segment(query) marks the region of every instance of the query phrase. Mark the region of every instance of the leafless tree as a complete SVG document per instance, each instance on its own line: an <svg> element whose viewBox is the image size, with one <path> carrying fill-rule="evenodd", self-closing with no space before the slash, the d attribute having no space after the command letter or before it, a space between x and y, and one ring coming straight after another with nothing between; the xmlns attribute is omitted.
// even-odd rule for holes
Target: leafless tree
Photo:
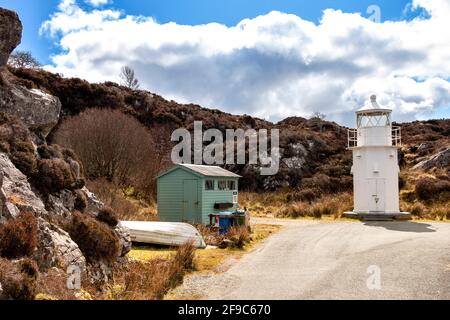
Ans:
<svg viewBox="0 0 450 320"><path fill-rule="evenodd" d="M105 178L121 187L132 187L138 193L147 198L151 198L155 189L155 179L164 162L162 153L169 153L156 146L155 141L150 131L134 118L117 110L101 109L90 109L78 115L65 120L55 134L55 142L63 146L73 149L78 155L83 164L88 179Z"/></svg>
<svg viewBox="0 0 450 320"><path fill-rule="evenodd" d="M123 66L125 67L122 67L120 76L123 85L131 89L135 90L139 89L139 81L136 77L135 75L135 71L131 68L127 66Z"/></svg>
<svg viewBox="0 0 450 320"><path fill-rule="evenodd" d="M16 51L11 54L9 59L8 62L9 65L16 68L38 68L42 65L37 61L37 59L33 57L32 53L29 51Z"/></svg>
<svg viewBox="0 0 450 320"><path fill-rule="evenodd" d="M314 112L311 116L311 119L315 119L324 120L326 119L326 115L318 111Z"/></svg>

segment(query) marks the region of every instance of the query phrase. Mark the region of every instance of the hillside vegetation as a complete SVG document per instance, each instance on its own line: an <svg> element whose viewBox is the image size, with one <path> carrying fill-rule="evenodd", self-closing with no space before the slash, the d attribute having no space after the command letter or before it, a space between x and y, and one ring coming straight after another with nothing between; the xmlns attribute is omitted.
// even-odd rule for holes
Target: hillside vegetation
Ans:
<svg viewBox="0 0 450 320"><path fill-rule="evenodd" d="M226 165L228 169L243 176L240 182L240 189L251 192L269 191L283 194L284 203L296 203L297 209L300 203L313 203L325 196L344 193L351 197L352 187L352 178L350 174L352 155L347 149L347 129L335 123L316 118L291 117L277 123L272 123L246 115L234 115L192 104L179 104L143 90L132 90L114 83L92 84L80 79L68 79L42 70L10 68L17 82L29 88L40 89L59 98L62 105L62 120L50 134L50 140L55 140L61 145L73 148L79 155L83 155L87 144L77 148L75 140L86 141L85 135L93 136L89 130L98 130L102 127L111 130L109 136L114 140L115 134L111 131L118 131L124 136L132 136L141 125L147 129L140 139L130 139L129 153L137 144L150 146L137 154L138 158L147 158L136 165L135 172L113 176L104 172L105 168L93 168L90 158L81 156L83 164L92 168L86 173L89 180L105 178L119 187L121 196L136 199L144 199L147 203L139 209L150 210L155 193L155 175L161 170L171 165L169 157L172 146L170 135L173 130L182 127L192 130L194 121L202 121L204 129L216 128L224 132L228 128L280 129L280 145L281 161L279 173L274 176L260 176L258 165ZM398 152L402 171L401 180L402 198L405 209L420 206L431 208L434 203L445 204L438 216L446 216L443 211L448 210L448 181L450 137L450 119L441 119L399 124L402 128L403 146ZM100 142L92 144L91 154L96 148L96 156L105 157L104 145ZM122 120L128 122L127 129L117 130L119 113L128 116ZM413 170L415 166L436 156L443 152L442 161L434 161ZM123 179L141 173L141 179ZM89 119L98 126L87 129ZM421 210L428 215L430 210ZM295 211L287 208L284 212ZM116 127L107 123L116 123Z"/></svg>

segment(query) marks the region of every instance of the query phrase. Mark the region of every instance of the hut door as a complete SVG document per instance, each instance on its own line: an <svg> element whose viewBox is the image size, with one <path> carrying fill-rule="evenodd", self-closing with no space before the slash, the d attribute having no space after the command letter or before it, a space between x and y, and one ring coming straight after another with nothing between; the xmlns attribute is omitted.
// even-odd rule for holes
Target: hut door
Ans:
<svg viewBox="0 0 450 320"><path fill-rule="evenodd" d="M385 179L370 179L368 180L369 202L369 210L375 212L384 212L385 210Z"/></svg>
<svg viewBox="0 0 450 320"><path fill-rule="evenodd" d="M184 180L183 183L183 221L192 222L198 222L198 214L197 216L198 210L198 187L197 180Z"/></svg>

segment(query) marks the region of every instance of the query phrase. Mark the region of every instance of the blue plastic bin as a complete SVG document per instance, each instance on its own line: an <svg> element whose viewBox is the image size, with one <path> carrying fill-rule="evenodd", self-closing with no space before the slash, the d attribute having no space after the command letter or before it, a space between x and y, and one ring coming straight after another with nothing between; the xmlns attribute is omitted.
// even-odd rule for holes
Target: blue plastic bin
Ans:
<svg viewBox="0 0 450 320"><path fill-rule="evenodd" d="M233 226L233 222L234 218L233 217L233 213L229 212L221 212L219 215L219 232L220 234L224 234L228 232L229 229Z"/></svg>

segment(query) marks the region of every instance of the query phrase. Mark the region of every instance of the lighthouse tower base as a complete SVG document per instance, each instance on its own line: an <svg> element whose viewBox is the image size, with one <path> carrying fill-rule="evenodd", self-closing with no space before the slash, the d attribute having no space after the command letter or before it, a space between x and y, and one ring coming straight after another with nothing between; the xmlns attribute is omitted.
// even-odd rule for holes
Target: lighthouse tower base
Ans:
<svg viewBox="0 0 450 320"><path fill-rule="evenodd" d="M407 212L345 212L343 216L347 218L358 219L364 221L392 221L397 220L403 221L412 219L411 214Z"/></svg>

